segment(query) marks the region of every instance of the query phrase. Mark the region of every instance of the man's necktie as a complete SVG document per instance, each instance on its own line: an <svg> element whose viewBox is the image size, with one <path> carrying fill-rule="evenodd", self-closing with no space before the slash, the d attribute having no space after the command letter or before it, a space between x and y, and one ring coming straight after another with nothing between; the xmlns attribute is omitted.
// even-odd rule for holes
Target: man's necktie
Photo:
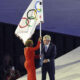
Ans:
<svg viewBox="0 0 80 80"><path fill-rule="evenodd" d="M47 52L47 46L45 46L45 52Z"/></svg>

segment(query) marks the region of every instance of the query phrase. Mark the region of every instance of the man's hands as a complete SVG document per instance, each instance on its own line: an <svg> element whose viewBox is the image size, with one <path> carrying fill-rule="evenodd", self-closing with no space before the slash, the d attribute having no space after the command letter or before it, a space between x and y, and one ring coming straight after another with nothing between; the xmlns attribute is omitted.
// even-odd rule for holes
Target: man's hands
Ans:
<svg viewBox="0 0 80 80"><path fill-rule="evenodd" d="M43 62L44 63L50 62L50 60L48 59L44 59Z"/></svg>

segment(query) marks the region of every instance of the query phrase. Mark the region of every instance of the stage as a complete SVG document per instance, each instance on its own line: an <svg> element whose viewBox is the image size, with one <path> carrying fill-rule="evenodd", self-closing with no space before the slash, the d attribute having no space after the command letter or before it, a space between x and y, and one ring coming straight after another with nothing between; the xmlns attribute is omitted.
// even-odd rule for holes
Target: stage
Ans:
<svg viewBox="0 0 80 80"><path fill-rule="evenodd" d="M80 80L80 47L77 48L71 51L60 57L55 60L56 73L55 74L55 80ZM41 80L41 68L37 68L39 69L36 69L36 72L37 80ZM27 80L27 75L25 75L23 76L16 80ZM46 80L49 80L48 73L47 75L46 78L47 76Z"/></svg>

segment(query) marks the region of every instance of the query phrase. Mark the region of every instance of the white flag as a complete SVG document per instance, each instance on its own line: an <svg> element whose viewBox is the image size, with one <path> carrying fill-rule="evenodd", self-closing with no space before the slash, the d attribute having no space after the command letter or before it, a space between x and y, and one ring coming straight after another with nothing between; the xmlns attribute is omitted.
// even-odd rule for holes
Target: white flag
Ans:
<svg viewBox="0 0 80 80"><path fill-rule="evenodd" d="M32 37L30 36L32 36L34 32L36 27L40 22L41 20L43 23L43 4L42 0L32 0L32 1L29 6L26 10L22 17L22 18L19 24L18 25L17 29L15 31L16 36L17 36L23 41L24 45L26 41L30 38Z"/></svg>

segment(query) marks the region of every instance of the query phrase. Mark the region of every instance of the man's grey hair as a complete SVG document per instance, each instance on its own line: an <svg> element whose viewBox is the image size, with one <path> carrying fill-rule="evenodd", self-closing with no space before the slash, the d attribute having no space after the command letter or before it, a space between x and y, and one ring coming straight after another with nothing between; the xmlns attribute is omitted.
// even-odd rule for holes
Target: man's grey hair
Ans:
<svg viewBox="0 0 80 80"><path fill-rule="evenodd" d="M43 36L43 41L46 40L50 40L51 42L51 36L50 35L47 35Z"/></svg>

